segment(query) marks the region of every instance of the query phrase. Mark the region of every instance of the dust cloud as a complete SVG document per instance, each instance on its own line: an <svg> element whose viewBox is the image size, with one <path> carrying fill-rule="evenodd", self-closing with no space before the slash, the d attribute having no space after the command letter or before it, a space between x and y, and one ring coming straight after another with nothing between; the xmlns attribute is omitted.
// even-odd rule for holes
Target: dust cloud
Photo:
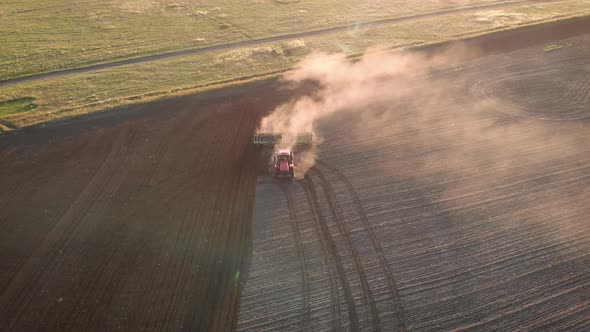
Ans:
<svg viewBox="0 0 590 332"><path fill-rule="evenodd" d="M315 161L317 160L319 152L317 146L313 146L298 153L296 153L295 158L295 164L296 168L295 173L295 178L300 179L304 178L305 174L315 165Z"/></svg>
<svg viewBox="0 0 590 332"><path fill-rule="evenodd" d="M426 90L430 96L439 99L446 93L441 85L429 83L429 75L438 68L445 68L451 66L467 56L473 56L473 52L463 48L456 47L434 55L415 53L384 53L370 52L354 62L343 54L313 54L302 60L296 68L284 75L283 80L294 87L312 84L317 87L313 94L303 96L279 106L261 121L258 132L283 133L282 147L294 147L297 134L306 133L313 133L316 138L316 144L310 150L298 155L298 173L300 177L313 166L318 155L317 144L323 139L316 128L319 121L337 112L353 110L363 110L397 100L419 97Z"/></svg>
<svg viewBox="0 0 590 332"><path fill-rule="evenodd" d="M569 134L569 124L516 116L505 111L520 108L524 111L533 108L522 99L512 100L497 94L496 85L499 77L515 77L513 61L509 55L498 55L486 61L494 68L479 65L474 59L478 51L464 47L456 47L436 53L371 53L355 61L342 54L312 54L284 76L284 81L294 87L311 87L312 93L298 97L278 107L260 122L259 131L285 133L289 138L283 143L293 146L293 138L297 133L312 132L321 141L323 132L331 138L320 146L331 154L359 153L365 157L366 166L376 176L386 176L423 183L432 183L441 196L437 199L448 207L457 209L504 197L512 197L511 211L528 211L529 216L520 221L558 220L575 213L587 213L588 205L578 202L588 202L587 188L576 188L574 179L585 179L587 166L579 156L587 154L588 138ZM297 154L297 177L303 177L321 155L317 144L310 150ZM527 59L519 71L528 73L552 66L543 57ZM571 234L580 228L573 222L561 222L560 232ZM562 189L549 184L566 184ZM356 168L362 172L363 164Z"/></svg>

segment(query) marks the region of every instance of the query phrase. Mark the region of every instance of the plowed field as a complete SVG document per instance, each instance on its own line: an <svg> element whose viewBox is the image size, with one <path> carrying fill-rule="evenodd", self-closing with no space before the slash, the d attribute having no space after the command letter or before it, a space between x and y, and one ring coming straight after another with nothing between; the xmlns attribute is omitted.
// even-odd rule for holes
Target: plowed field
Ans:
<svg viewBox="0 0 590 332"><path fill-rule="evenodd" d="M366 110L343 111L317 124L323 139L316 165L302 180L282 182L260 173L260 151L249 142L261 116L294 95L275 81L163 101L6 134L0 138L0 331L58 330L306 330L529 330L590 330L590 210L590 34L521 49L478 57L456 67L439 69L431 79L453 86L454 96L443 103L403 101Z"/></svg>
<svg viewBox="0 0 590 332"><path fill-rule="evenodd" d="M288 183L261 177L258 182L253 220L253 254L247 282L242 292L238 330L383 330L439 331L444 330L586 330L590 328L590 150L590 66L588 37L560 40L561 49L546 50L541 46L485 57L432 76L454 86L455 99L438 104L404 101L370 110L343 112L323 121L317 130L324 136L319 161L303 180ZM474 104L472 100L486 100L485 106Z"/></svg>

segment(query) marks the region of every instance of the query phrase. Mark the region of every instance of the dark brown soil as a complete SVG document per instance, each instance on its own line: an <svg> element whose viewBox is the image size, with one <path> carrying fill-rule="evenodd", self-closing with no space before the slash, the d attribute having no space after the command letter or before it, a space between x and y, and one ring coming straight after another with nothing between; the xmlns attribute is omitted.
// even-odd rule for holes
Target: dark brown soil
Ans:
<svg viewBox="0 0 590 332"><path fill-rule="evenodd" d="M236 277L242 268L244 254L248 248L252 205L257 169L250 166L258 162L258 150L249 142L259 117L274 105L260 97L261 90L272 94L272 82L235 91L214 93L206 97L190 97L133 108L123 113L30 129L3 136L0 142L0 206L0 330L132 330L141 329L174 330L183 327L188 330L229 329L232 324L238 292Z"/></svg>

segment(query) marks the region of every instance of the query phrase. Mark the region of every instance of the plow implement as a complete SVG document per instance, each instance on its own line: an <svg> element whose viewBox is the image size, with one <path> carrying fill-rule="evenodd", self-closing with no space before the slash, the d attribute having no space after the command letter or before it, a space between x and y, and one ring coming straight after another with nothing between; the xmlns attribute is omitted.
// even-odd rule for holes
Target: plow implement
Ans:
<svg viewBox="0 0 590 332"><path fill-rule="evenodd" d="M253 137L253 143L259 145L264 145L271 146L285 142L296 144L312 144L314 141L314 135L310 133L306 133L298 134L294 137L289 136L284 134L276 133L256 133Z"/></svg>

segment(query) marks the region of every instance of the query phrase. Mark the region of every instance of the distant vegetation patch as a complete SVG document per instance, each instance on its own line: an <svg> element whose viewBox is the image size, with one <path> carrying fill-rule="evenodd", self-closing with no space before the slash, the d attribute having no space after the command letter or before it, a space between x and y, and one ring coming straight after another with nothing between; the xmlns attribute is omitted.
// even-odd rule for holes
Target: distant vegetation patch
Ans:
<svg viewBox="0 0 590 332"><path fill-rule="evenodd" d="M564 48L562 47L564 46L555 44L553 45L549 45L544 48L544 50L545 52L559 49Z"/></svg>
<svg viewBox="0 0 590 332"><path fill-rule="evenodd" d="M20 113L29 111L34 109L38 106L32 102L35 102L35 98L30 97L21 98L5 101L0 101L0 117L12 114Z"/></svg>

